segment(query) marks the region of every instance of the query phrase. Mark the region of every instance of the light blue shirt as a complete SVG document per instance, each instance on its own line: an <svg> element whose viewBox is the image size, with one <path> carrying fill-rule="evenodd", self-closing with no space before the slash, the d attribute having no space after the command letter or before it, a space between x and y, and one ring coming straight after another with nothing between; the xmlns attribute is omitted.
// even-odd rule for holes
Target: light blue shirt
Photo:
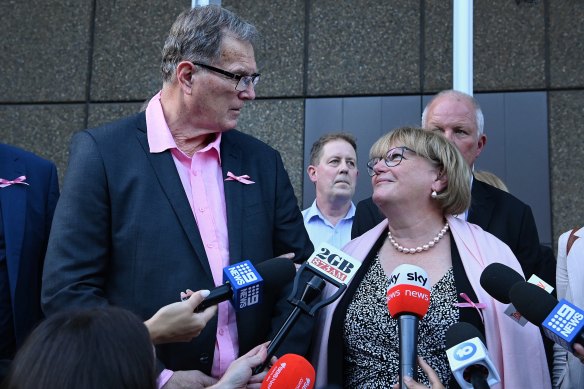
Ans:
<svg viewBox="0 0 584 389"><path fill-rule="evenodd" d="M333 226L322 214L318 208L315 200L310 207L302 211L305 227L313 244L315 249L324 241L339 249L351 240L351 230L356 208L352 201L346 215Z"/></svg>

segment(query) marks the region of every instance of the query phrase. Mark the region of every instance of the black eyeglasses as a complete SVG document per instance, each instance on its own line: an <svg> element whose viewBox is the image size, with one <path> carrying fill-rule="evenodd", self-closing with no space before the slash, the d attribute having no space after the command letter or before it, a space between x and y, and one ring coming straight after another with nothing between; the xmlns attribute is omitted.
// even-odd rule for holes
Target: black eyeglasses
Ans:
<svg viewBox="0 0 584 389"><path fill-rule="evenodd" d="M407 150L414 153L416 152L405 146L399 146L401 147L396 147L389 150L386 155L383 159L387 167L394 167L400 164L404 158L404 152ZM374 169L375 165L383 158L377 157L370 159L367 163L367 168L368 174L372 177L377 174Z"/></svg>
<svg viewBox="0 0 584 389"><path fill-rule="evenodd" d="M191 62L195 65L206 69L223 75L229 78L237 81L236 85L235 90L239 91L243 91L247 89L250 84L256 85L259 81L260 77L260 73L255 73L251 75L247 76L235 74L212 66L201 63Z"/></svg>

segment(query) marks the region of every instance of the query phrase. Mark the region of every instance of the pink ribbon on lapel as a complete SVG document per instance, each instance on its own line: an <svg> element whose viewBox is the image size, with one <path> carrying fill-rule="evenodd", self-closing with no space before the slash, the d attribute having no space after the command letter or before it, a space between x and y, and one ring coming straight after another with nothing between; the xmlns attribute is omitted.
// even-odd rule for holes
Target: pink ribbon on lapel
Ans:
<svg viewBox="0 0 584 389"><path fill-rule="evenodd" d="M227 173L227 177L225 180L225 181L229 181L234 180L244 184L254 184L255 182L250 180L249 177L250 179L249 175L245 175L237 176L232 173L233 172L228 171Z"/></svg>
<svg viewBox="0 0 584 389"><path fill-rule="evenodd" d="M24 182L26 180L26 176L21 176L13 180L8 180L1 178L0 179L0 188L2 188L10 186L14 184L20 184L29 185L28 183Z"/></svg>
<svg viewBox="0 0 584 389"><path fill-rule="evenodd" d="M480 317L484 324L484 318L482 312L479 310L486 308L486 304L482 303L479 302L475 304L468 296L466 293L460 293L460 296L468 303L459 303L453 304L457 307L462 308L475 308L479 314Z"/></svg>

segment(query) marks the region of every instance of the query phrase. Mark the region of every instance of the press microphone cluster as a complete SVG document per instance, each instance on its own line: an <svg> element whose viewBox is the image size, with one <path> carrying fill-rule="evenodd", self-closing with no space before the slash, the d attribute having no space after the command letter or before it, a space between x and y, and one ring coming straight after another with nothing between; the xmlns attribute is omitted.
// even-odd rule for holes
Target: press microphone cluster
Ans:
<svg viewBox="0 0 584 389"><path fill-rule="evenodd" d="M527 282L521 282L514 285L510 291L510 298L513 304L526 319L537 326L541 326L547 337L570 352L573 352L573 346L576 342L584 347L584 310L563 299L559 301L544 290L537 286Z"/></svg>
<svg viewBox="0 0 584 389"><path fill-rule="evenodd" d="M326 243L322 243L311 256L298 270L294 279L294 288L287 300L295 307L268 346L266 361L254 369L254 374L261 372L267 365L298 318L302 314L314 316L319 309L337 299L342 293L360 266L359 262L344 252ZM332 284L338 288L336 292L327 298L316 301L327 283ZM307 282L305 275L310 277ZM299 298L298 291L302 289Z"/></svg>
<svg viewBox="0 0 584 389"><path fill-rule="evenodd" d="M464 322L460 322L451 326L446 333L446 351L450 367L456 380L462 389L487 389L491 386L500 382L500 377L484 343L484 339L478 329L470 324Z"/></svg>
<svg viewBox="0 0 584 389"><path fill-rule="evenodd" d="M261 385L261 389L313 389L315 380L315 371L312 365L306 359L299 355L295 354L285 354L277 360L277 361L269 370Z"/></svg>
<svg viewBox="0 0 584 389"><path fill-rule="evenodd" d="M223 269L223 284L211 290L209 295L195 308L195 312L199 312L210 306L218 304L224 301L230 300L236 311L261 304L265 290L269 293L278 291L285 285L293 279L296 273L295 266L291 260L284 258L274 258L263 261L257 264L257 270L249 260L230 265Z"/></svg>
<svg viewBox="0 0 584 389"><path fill-rule="evenodd" d="M407 264L402 264L394 269L390 276L387 294L387 305L391 316L398 320L399 344L399 388L406 389L403 380L404 375L417 379L417 340L419 320L427 313L430 303L430 289L428 275L422 268Z"/></svg>

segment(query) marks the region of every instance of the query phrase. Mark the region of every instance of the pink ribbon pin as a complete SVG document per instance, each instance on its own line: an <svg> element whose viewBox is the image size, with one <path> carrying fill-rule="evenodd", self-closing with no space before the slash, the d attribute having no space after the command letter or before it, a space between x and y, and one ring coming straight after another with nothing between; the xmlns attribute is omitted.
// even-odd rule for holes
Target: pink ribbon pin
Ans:
<svg viewBox="0 0 584 389"><path fill-rule="evenodd" d="M484 324L484 318L482 313L480 309L484 309L486 308L486 304L478 302L479 303L474 303L468 296L466 293L460 293L460 296L468 303L459 303L453 304L457 307L462 308L472 308L476 309Z"/></svg>
<svg viewBox="0 0 584 389"><path fill-rule="evenodd" d="M1 178L0 179L0 188L2 188L10 186L14 184L20 184L29 185L29 184L25 182L26 178L26 176L21 176L13 180L9 180Z"/></svg>
<svg viewBox="0 0 584 389"><path fill-rule="evenodd" d="M234 180L244 184L254 184L255 182L250 180L249 177L250 179L249 175L245 175L237 176L232 173L233 172L228 171L227 174L227 179L226 177L225 181L230 181Z"/></svg>

